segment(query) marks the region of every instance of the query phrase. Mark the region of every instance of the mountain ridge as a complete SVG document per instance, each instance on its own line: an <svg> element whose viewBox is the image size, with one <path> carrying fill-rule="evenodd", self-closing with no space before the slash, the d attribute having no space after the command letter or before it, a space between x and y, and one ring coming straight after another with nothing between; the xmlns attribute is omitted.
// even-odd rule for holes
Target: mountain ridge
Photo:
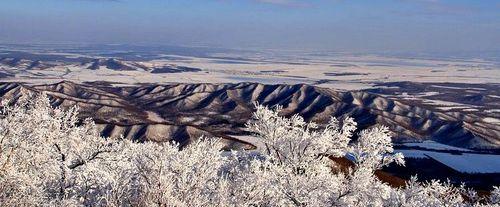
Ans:
<svg viewBox="0 0 500 207"><path fill-rule="evenodd" d="M45 92L51 97L51 102L54 106L69 107L76 104L80 107L82 118L91 117L102 127L101 133L106 136L117 137L121 136L140 141L168 141L172 138L182 144L186 144L200 135L223 137L229 146L250 147L233 140L231 135L245 135L244 125L251 117L255 102L268 106L283 105L282 115L299 114L307 120L324 123L332 116L343 118L350 116L356 120L361 130L377 124L387 125L394 134L394 141L399 142L410 141L433 140L445 144L468 148L487 148L496 149L500 148L500 126L484 122L476 117L464 114L440 112L421 106L413 106L403 101L394 100L363 91L343 91L312 86L303 84L287 85L282 84L272 85L253 83L219 84L147 84L135 86L116 86L104 83L76 83L65 81L53 84L29 85L18 83L0 83L0 97L5 98L14 98L19 95L21 90Z"/></svg>

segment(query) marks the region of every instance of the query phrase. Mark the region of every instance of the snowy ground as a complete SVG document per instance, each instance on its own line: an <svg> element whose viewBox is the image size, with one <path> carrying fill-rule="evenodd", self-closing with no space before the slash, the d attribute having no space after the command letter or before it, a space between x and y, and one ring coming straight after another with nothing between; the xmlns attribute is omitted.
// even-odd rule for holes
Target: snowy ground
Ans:
<svg viewBox="0 0 500 207"><path fill-rule="evenodd" d="M250 135L244 136L234 136L234 135L230 137L232 137L241 141L249 143L255 146L259 151L265 149L265 145L263 141L259 138L254 136L248 136Z"/></svg>
<svg viewBox="0 0 500 207"><path fill-rule="evenodd" d="M478 154L471 150L450 146L431 141L425 141L421 143L405 143L404 146L413 147L419 147L423 150L411 149L406 149L396 150L396 152L401 152L405 157L412 158L418 158L422 159L429 158L433 159L459 172L468 173L500 173L500 154ZM454 151L452 152L445 152L447 151Z"/></svg>
<svg viewBox="0 0 500 207"><path fill-rule="evenodd" d="M333 56L273 57L252 57L248 58L234 57L227 54L225 57L201 57L165 55L166 59L145 60L136 62L149 67L154 67L169 64L203 69L199 72L153 74L147 71L119 71L102 68L95 70L89 70L80 64L62 65L42 70L17 71L14 77L2 80L15 81L38 82L55 82L63 79L77 82L90 81L106 81L132 84L141 83L161 83L172 82L195 83L216 83L239 82L284 83L290 84L305 83L325 87L348 90L355 90L371 88L375 83L382 82L412 81L427 82L482 83L498 83L500 79L500 67L497 63L483 60L469 59L436 59L400 58L371 55L337 55ZM0 66L0 71L12 72L12 68ZM421 94L424 96L433 94Z"/></svg>
<svg viewBox="0 0 500 207"><path fill-rule="evenodd" d="M431 150L452 150L464 152L471 152L471 150L452 146L439 143L438 143L434 141L427 140L422 142L416 143L406 143L402 144L405 146L412 147L418 147Z"/></svg>
<svg viewBox="0 0 500 207"><path fill-rule="evenodd" d="M486 154L482 154L464 153L459 155L447 153L440 153L433 152L429 153L426 153L426 155L454 169L460 172L469 173L500 173L500 155Z"/></svg>
<svg viewBox="0 0 500 207"><path fill-rule="evenodd" d="M459 172L468 173L500 173L500 155L494 154L484 154L464 153L456 154L441 152L437 152L421 150L396 150L396 152L400 152L404 154L405 157L412 158L418 158L422 159L427 158L431 158Z"/></svg>

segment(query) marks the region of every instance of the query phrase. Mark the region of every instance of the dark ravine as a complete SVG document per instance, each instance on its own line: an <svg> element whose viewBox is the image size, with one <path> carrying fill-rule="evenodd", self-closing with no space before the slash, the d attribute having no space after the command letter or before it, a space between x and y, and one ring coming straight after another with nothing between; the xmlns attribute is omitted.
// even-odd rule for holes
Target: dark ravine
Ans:
<svg viewBox="0 0 500 207"><path fill-rule="evenodd" d="M500 149L500 126L484 122L472 115L439 112L427 107L407 104L370 93L359 91L347 92L304 85L266 85L255 83L221 84L185 84L145 85L130 87L115 87L101 82L79 84L65 81L56 84L36 85L26 85L19 83L0 83L0 97L14 99L19 96L21 91L43 91L50 95L53 106L69 107L75 105L80 107L82 118L91 117L98 123L104 136L118 137L122 135L126 138L141 141L149 140L162 142L173 139L185 145L201 135L223 137L229 148L246 148L250 146L234 140L231 135L245 135L244 125L252 115L255 102L269 106L284 105L283 115L299 114L308 120L324 124L332 116L341 118L349 116L354 117L361 129L378 124L387 125L394 133L394 142L417 140L434 140L441 143L466 148L475 148Z"/></svg>

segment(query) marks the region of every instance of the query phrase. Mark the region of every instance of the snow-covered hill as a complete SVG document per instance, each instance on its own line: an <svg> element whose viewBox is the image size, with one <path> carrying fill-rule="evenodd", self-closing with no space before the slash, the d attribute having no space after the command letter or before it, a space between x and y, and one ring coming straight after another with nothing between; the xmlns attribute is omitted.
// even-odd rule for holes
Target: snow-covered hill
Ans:
<svg viewBox="0 0 500 207"><path fill-rule="evenodd" d="M348 92L303 85L268 85L253 83L225 84L179 84L132 86L113 86L107 83L94 83L78 84L66 81L55 84L41 85L25 85L17 83L4 83L0 85L0 93L4 99L18 96L22 90L45 91L52 97L53 105L67 107L75 105L81 106L81 116L94 118L101 126L103 134L109 136L124 136L129 139L140 140L166 141L172 138L183 143L188 143L195 135L206 134L221 136L234 141L230 136L247 134L242 128L251 116L255 102L269 106L284 105L283 115L299 114L305 118L320 123L326 123L331 116L340 117L354 117L362 130L378 124L388 126L394 134L394 141L432 140L449 145L465 148L491 148L498 149L500 145L500 130L498 125L487 123L470 116L435 111L430 108L407 104L365 92Z"/></svg>

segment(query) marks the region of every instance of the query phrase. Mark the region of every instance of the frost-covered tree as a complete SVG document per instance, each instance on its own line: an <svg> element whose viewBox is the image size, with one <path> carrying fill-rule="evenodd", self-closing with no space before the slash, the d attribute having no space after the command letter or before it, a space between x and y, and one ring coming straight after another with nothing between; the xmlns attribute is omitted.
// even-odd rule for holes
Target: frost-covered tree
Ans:
<svg viewBox="0 0 500 207"><path fill-rule="evenodd" d="M266 149L261 149L262 154L266 155L263 159L250 161L246 170L239 179L237 183L246 183L244 193L257 197L256 201L264 201L256 205L312 206L347 205L354 206L368 203L381 204L390 197L390 187L380 182L373 174L375 170L395 160L402 163L402 156L398 154L393 155L391 140L387 129L383 127L378 127L362 132L356 144L349 144L356 129L356 123L350 118L343 120L341 125L335 117L325 126L319 129L317 124L305 122L302 117L295 115L290 118L279 117L280 108L272 110L259 105L254 115L254 120L248 124L248 129L253 132L265 143ZM334 173L336 165L330 158L343 156L353 157L355 167L344 173Z"/></svg>
<svg viewBox="0 0 500 207"><path fill-rule="evenodd" d="M100 137L94 123L89 120L85 120L78 126L77 108L72 108L68 110L63 110L59 108L53 109L45 96L35 96L27 94L19 99L15 105L11 105L8 101L3 101L0 123L0 181L2 186L0 200L4 204L23 204L30 205L34 203L69 204L78 202L82 196L91 193L100 180L92 171L106 154L111 152L114 143Z"/></svg>
<svg viewBox="0 0 500 207"><path fill-rule="evenodd" d="M488 201L478 199L465 201L464 196L467 190L436 181L420 184L414 179L408 182L407 187L399 189L391 187L377 178L374 172L391 163L404 164L403 155L394 152L388 128L380 126L365 130L359 133L356 141L351 142L357 125L352 119L348 118L340 122L334 118L325 126L320 128L314 123L307 123L299 116L295 115L290 118L279 117L280 106L273 110L257 105L257 110L254 114L254 119L247 124L247 128L266 146L262 149L258 149L263 156L258 159L248 158L238 162L236 174L232 181L235 186L230 188L239 203L245 206L397 206L463 206L496 205L498 201L498 187ZM349 157L353 164L348 170L340 171L336 168L343 167L331 161L331 157Z"/></svg>
<svg viewBox="0 0 500 207"><path fill-rule="evenodd" d="M228 158L221 154L222 144L216 139L205 139L201 138L179 151L178 145L166 143L162 144L148 143L141 144L124 141L125 145L115 157L116 161L112 162L111 173L114 186L106 196L106 204L116 206L130 205L149 206L202 206L222 204L228 195L223 196L226 180L222 173L222 169Z"/></svg>
<svg viewBox="0 0 500 207"><path fill-rule="evenodd" d="M77 107L66 110L51 107L49 99L45 96L36 96L32 94L26 94L14 104L4 101L0 122L0 204L7 206L27 205L28 206L46 204L50 206L69 205L136 206L203 206L223 202L228 196L221 197L226 182L221 170L228 158L221 153L222 143L215 139L201 139L192 143L181 151L175 143L136 143L126 140L110 140L99 136L98 130L92 121L86 120L81 123L77 120Z"/></svg>
<svg viewBox="0 0 500 207"><path fill-rule="evenodd" d="M287 118L279 116L279 106L275 111L259 105L252 121L248 123L248 129L265 145L256 152L236 151L222 151L223 146L218 138L201 138L180 149L176 143L137 143L124 139L113 140L101 137L94 123L90 120L78 120L77 107L66 110L51 107L49 99L45 96L24 95L14 103L3 101L0 122L0 206L499 206L500 190L497 186L489 198L480 197L473 191L439 182L420 183L413 179L403 188L393 188L374 177L375 171L392 162L403 164L403 155L394 154L388 130L384 127L376 127L360 132L353 141L357 124L350 118L340 121L333 118L325 127L306 121L298 115ZM332 160L345 157L349 158L352 165L346 167Z"/></svg>

